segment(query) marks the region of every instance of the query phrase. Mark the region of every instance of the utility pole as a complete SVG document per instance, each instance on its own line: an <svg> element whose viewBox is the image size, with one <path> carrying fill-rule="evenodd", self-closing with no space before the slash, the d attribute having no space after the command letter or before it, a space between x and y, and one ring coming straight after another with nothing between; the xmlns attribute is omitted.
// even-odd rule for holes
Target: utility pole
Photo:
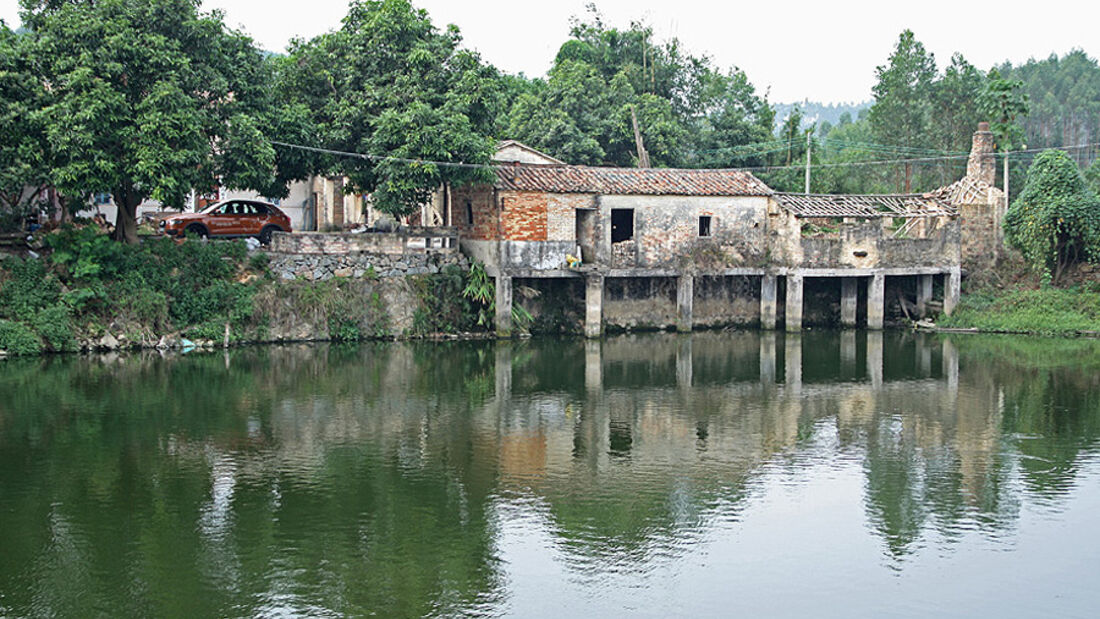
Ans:
<svg viewBox="0 0 1100 619"><path fill-rule="evenodd" d="M806 133L806 153L805 176L805 193L807 196L810 192L811 156L811 134L812 130L808 130Z"/></svg>

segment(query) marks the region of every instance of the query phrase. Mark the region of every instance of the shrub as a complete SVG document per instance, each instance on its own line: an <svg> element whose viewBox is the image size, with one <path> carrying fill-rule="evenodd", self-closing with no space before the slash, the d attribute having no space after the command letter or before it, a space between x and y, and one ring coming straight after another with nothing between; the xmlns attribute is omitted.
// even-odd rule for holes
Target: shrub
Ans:
<svg viewBox="0 0 1100 619"><path fill-rule="evenodd" d="M57 352L75 351L79 348L73 330L71 310L67 306L58 304L39 311L35 318L34 325L35 329L49 350Z"/></svg>
<svg viewBox="0 0 1100 619"><path fill-rule="evenodd" d="M57 303L60 293L60 286L56 278L47 272L45 264L40 260L24 260L16 258L8 258L3 264L6 274L0 281L0 315L15 320L30 320L39 310Z"/></svg>
<svg viewBox="0 0 1100 619"><path fill-rule="evenodd" d="M0 349L12 355L30 355L39 354L42 349L41 341L29 328L20 323L0 319Z"/></svg>

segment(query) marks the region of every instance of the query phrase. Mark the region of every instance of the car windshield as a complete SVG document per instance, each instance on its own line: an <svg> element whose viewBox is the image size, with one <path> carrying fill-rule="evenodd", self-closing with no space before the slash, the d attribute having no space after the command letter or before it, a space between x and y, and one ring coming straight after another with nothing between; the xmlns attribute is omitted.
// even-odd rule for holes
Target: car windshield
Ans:
<svg viewBox="0 0 1100 619"><path fill-rule="evenodd" d="M224 202L217 202L208 206L200 211L200 212L205 214L209 214L214 212L225 204Z"/></svg>

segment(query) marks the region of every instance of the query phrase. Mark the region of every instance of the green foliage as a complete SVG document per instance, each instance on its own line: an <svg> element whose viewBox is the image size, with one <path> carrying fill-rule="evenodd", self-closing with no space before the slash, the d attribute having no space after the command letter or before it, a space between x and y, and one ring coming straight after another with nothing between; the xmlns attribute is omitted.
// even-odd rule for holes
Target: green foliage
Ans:
<svg viewBox="0 0 1100 619"><path fill-rule="evenodd" d="M463 297L470 300L476 307L477 325L484 327L491 327L495 319L493 309L495 305L495 284L484 269L484 265L476 261L471 267L462 293Z"/></svg>
<svg viewBox="0 0 1100 619"><path fill-rule="evenodd" d="M654 166L726 167L756 163L732 147L768 139L774 112L739 70L721 71L712 66L708 58L684 55L678 41L654 42L652 28L636 23L623 30L606 26L597 11L593 9L588 21L575 20L569 39L561 46L547 80L519 92L510 108L507 134L573 164L634 166L637 158L631 115L633 109Z"/></svg>
<svg viewBox="0 0 1100 619"><path fill-rule="evenodd" d="M453 333L474 331L479 325L478 320L480 316L473 301L463 294L467 283L466 272L454 265L445 268L437 274L410 277L409 279L417 287L419 306L414 313L412 332L418 335L425 335L437 333Z"/></svg>
<svg viewBox="0 0 1100 619"><path fill-rule="evenodd" d="M44 126L33 112L42 105L46 92L40 79L36 81L30 46L31 37L26 34L17 34L0 22L0 135L5 136L0 142L0 231L17 231L22 229L23 220L37 209L36 202L42 197L49 179L47 174L48 164Z"/></svg>
<svg viewBox="0 0 1100 619"><path fill-rule="evenodd" d="M1100 331L1100 293L1073 289L1069 290L1049 287L1038 290L1027 290L1019 289L971 294L964 296L952 316L940 319L941 326L968 328L977 328L990 331L1052 335L1073 335L1081 331Z"/></svg>
<svg viewBox="0 0 1100 619"><path fill-rule="evenodd" d="M428 161L488 163L493 143L492 134L502 106L504 91L496 70L482 63L475 53L459 48L461 38L454 26L441 33L432 24L426 12L415 8L406 0L354 0L340 29L292 46L290 60L280 65L281 90L291 94L292 103L311 113L309 122L316 126L322 142L333 149L402 158L406 161L353 159L313 162L316 168L347 175L355 189L372 193L375 207L398 215L414 211L441 182L461 183L490 180L489 169L439 166Z"/></svg>
<svg viewBox="0 0 1100 619"><path fill-rule="evenodd" d="M57 302L60 296L60 285L55 276L47 271L45 263L40 260L24 260L16 258L8 258L2 262L4 274L0 274L0 316L15 320L28 320L40 310L50 306Z"/></svg>
<svg viewBox="0 0 1100 619"><path fill-rule="evenodd" d="M21 323L0 319L0 349L12 355L30 355L39 354L43 348L41 342L31 329Z"/></svg>
<svg viewBox="0 0 1100 619"><path fill-rule="evenodd" d="M170 206L179 206L189 191L220 186L266 190L274 184L276 160L265 136L281 117L272 98L273 66L247 37L226 28L219 13L202 14L193 0L105 0L101 2L25 2L23 18L31 33L28 43L38 83L51 85L30 116L43 127L48 153L50 180L73 196L102 191L112 192L119 208L118 239L137 242L134 209L143 198L155 198Z"/></svg>
<svg viewBox="0 0 1100 619"><path fill-rule="evenodd" d="M38 312L34 321L34 328L51 352L70 352L78 349L78 344L75 337L72 321L72 313L70 307L60 305L53 305Z"/></svg>
<svg viewBox="0 0 1100 619"><path fill-rule="evenodd" d="M992 69L989 74L987 83L978 98L978 105L983 115L991 120L991 129L1001 150L1007 151L1021 144L1024 130L1017 124L1016 119L1021 116L1026 116L1028 112L1028 95L1022 90L1024 85L1023 81L1003 79L997 69Z"/></svg>
<svg viewBox="0 0 1100 619"><path fill-rule="evenodd" d="M1022 192L1007 211L1003 225L1008 242L1020 250L1028 263L1049 281L1057 282L1066 266L1077 261L1100 257L1100 200L1088 186L1072 160L1062 151L1048 150L1039 154L1028 171L1026 183Z"/></svg>

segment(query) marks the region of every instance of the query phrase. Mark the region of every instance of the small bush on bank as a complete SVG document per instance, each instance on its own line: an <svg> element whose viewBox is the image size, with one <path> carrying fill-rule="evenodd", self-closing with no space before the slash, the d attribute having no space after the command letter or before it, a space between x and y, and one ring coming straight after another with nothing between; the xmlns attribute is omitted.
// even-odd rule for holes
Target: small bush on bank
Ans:
<svg viewBox="0 0 1100 619"><path fill-rule="evenodd" d="M12 355L33 355L41 353L42 349L41 342L31 329L20 323L0 319L0 349Z"/></svg>

